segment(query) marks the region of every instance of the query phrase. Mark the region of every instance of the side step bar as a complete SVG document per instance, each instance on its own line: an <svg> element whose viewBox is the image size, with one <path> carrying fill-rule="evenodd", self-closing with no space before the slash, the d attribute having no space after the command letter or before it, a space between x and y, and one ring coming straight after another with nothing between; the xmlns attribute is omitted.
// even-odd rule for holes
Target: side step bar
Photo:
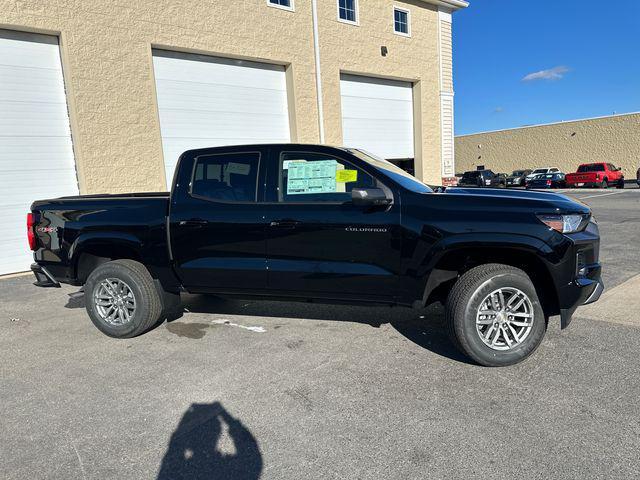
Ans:
<svg viewBox="0 0 640 480"><path fill-rule="evenodd" d="M36 282L34 282L34 285L40 287L49 287L60 288L61 286L59 282L55 280L55 279L47 269L41 266L36 263L31 264L31 269L34 274L36 278Z"/></svg>

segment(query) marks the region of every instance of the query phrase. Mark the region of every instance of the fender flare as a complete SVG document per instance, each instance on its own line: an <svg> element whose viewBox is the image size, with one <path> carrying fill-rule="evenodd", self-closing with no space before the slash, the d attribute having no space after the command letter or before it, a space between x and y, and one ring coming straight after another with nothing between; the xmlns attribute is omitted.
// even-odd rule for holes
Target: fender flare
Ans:
<svg viewBox="0 0 640 480"><path fill-rule="evenodd" d="M450 270L445 270L436 268L439 262L447 255L463 250L489 248L508 249L512 251L519 251L541 257L548 262L553 262L556 254L547 243L535 237L520 234L502 233L467 233L455 235L442 239L431 247L429 258L419 269L424 275L425 281L422 299L416 301L414 307L421 308L425 306L430 295L439 285L456 277L457 273Z"/></svg>
<svg viewBox="0 0 640 480"><path fill-rule="evenodd" d="M73 266L74 272L77 267L77 263L83 252L94 246L105 245L109 247L118 246L124 247L135 252L139 255L142 251L143 243L139 238L132 234L124 232L112 231L101 231L99 232L89 232L81 233L74 241L69 248L68 253L69 263Z"/></svg>

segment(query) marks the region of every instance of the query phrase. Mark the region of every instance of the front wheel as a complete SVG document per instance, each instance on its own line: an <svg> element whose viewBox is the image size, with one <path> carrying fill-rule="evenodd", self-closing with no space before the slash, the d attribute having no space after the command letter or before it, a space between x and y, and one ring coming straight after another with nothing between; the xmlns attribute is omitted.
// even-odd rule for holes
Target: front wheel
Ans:
<svg viewBox="0 0 640 480"><path fill-rule="evenodd" d="M506 366L515 364L523 360L533 353L541 343L546 330L546 318L538 298L534 285L524 271L507 265L499 264L487 264L473 268L461 276L452 289L446 302L446 319L451 339L463 353L479 364L486 366Z"/></svg>
<svg viewBox="0 0 640 480"><path fill-rule="evenodd" d="M625 183L624 178L621 178L618 182L616 186L616 188L620 189L624 189L625 187Z"/></svg>
<svg viewBox="0 0 640 480"><path fill-rule="evenodd" d="M85 301L87 313L96 327L108 336L119 338L130 338L142 334L154 326L160 317L162 310L162 301L151 276L145 266L132 260L115 260L100 265L90 274L85 285Z"/></svg>

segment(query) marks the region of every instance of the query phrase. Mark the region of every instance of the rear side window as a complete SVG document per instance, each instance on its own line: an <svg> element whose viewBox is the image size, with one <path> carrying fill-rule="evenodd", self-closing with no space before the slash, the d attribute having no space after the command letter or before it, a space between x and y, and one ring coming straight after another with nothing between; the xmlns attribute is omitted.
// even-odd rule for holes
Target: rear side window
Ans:
<svg viewBox="0 0 640 480"><path fill-rule="evenodd" d="M260 154L256 152L249 152L245 153L231 153L197 156L194 166L191 188L192 195L215 201L232 202L256 202L257 194L257 182Z"/></svg>
<svg viewBox="0 0 640 480"><path fill-rule="evenodd" d="M278 196L279 202L313 202L323 202L342 203L351 201L351 191L355 188L372 188L376 186L376 181L372 176L350 163L332 156L318 153L292 152L282 152L279 161L279 175Z"/></svg>

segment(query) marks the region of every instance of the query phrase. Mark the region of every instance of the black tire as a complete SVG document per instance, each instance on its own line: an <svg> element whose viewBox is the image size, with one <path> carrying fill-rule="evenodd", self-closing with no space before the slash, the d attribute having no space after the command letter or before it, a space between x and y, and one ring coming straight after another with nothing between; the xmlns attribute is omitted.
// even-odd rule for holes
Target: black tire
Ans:
<svg viewBox="0 0 640 480"><path fill-rule="evenodd" d="M474 268L463 274L453 286L446 303L446 322L451 340L464 354L479 364L485 366L509 366L520 362L533 353L541 343L545 335L547 321L533 284L524 271L507 265L499 264L486 264ZM533 314L531 330L521 343L508 350L495 350L483 342L476 326L476 315L484 299L499 288L515 288L524 293L530 300Z"/></svg>
<svg viewBox="0 0 640 480"><path fill-rule="evenodd" d="M89 276L85 285L85 298L86 310L94 325L107 336L118 338L131 338L144 333L156 324L162 312L162 300L146 267L138 262L128 259L111 261L100 265ZM121 325L115 325L106 321L100 314L94 297L104 279L116 279L126 284L130 289L135 301L135 308L129 321Z"/></svg>
<svg viewBox="0 0 640 480"><path fill-rule="evenodd" d="M609 185L608 186L608 181L605 177L602 182L600 186L603 189L607 189Z"/></svg>
<svg viewBox="0 0 640 480"><path fill-rule="evenodd" d="M617 189L624 189L625 187L625 183L624 178L623 178L619 180L616 186Z"/></svg>

